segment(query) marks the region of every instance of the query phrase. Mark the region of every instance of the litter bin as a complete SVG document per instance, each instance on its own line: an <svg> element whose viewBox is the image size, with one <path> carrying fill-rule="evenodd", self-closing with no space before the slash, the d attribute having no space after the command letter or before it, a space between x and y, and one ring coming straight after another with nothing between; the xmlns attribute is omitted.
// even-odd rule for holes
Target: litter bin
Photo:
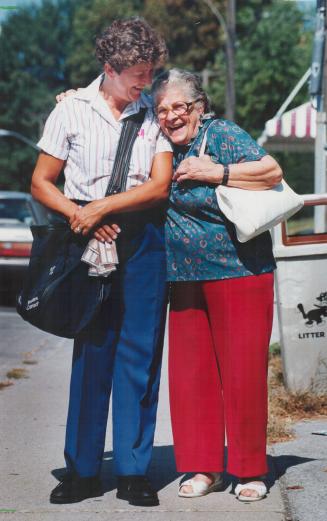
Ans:
<svg viewBox="0 0 327 521"><path fill-rule="evenodd" d="M273 231L274 251L277 263L276 286L277 307L283 366L284 380L288 389L293 392L311 391L318 394L327 392L327 194L304 195L305 204L301 211L287 221L275 227Z"/></svg>

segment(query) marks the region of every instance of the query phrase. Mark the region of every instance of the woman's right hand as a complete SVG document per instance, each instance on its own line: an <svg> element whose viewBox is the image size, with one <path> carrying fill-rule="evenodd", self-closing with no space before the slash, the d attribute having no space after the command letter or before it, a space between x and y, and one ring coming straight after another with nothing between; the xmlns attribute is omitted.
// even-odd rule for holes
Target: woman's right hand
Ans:
<svg viewBox="0 0 327 521"><path fill-rule="evenodd" d="M69 90L59 93L61 94L56 95L56 102L58 103L65 99L65 97L68 97L76 93L78 91L74 89L69 89Z"/></svg>
<svg viewBox="0 0 327 521"><path fill-rule="evenodd" d="M118 235L121 231L118 225L116 224L105 224L95 229L94 234L93 234L96 239L102 242L106 242L111 243L115 240L117 239Z"/></svg>
<svg viewBox="0 0 327 521"><path fill-rule="evenodd" d="M107 224L99 225L93 229L93 236L98 240L102 242L106 242L110 243L117 239L118 235L121 231L120 227L114 223L109 223L111 224L105 223ZM70 208L70 212L65 215L70 220L74 218L77 213L82 207L77 205L77 204L70 201L72 203L72 207ZM81 233L75 230L74 229L75 233Z"/></svg>
<svg viewBox="0 0 327 521"><path fill-rule="evenodd" d="M209 155L204 155L201 157L196 157L192 156L182 160L173 177L173 181L177 181L179 183L188 180L196 181L204 183L220 184L223 176L223 166L213 162Z"/></svg>

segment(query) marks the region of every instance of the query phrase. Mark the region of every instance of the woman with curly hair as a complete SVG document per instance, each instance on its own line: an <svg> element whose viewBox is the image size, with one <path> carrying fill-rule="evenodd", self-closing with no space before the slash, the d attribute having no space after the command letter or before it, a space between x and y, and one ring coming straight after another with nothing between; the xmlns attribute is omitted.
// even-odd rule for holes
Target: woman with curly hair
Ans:
<svg viewBox="0 0 327 521"><path fill-rule="evenodd" d="M75 338L65 448L67 474L52 492L50 498L51 503L71 503L102 494L99 476L104 450L110 391L113 387L113 442L115 467L118 478L118 497L134 505L150 506L158 504L158 497L145 477L151 457L156 417L166 303L166 281L164 235L164 211L162 203L167 199L172 175L171 145L159 132L150 98L142 92L145 86L151 84L154 68L162 64L167 54L166 46L158 34L141 18L114 21L96 41L96 53L104 72L88 86L57 105L47 120L39 145L42 150L33 175L32 192L34 197L69 221L73 232L93 236L100 241L117 240L119 267L112 277L111 295L90 328ZM124 120L142 111L145 117L133 146L125 192L104 197L111 175ZM65 176L64 195L54 185L63 167Z"/></svg>

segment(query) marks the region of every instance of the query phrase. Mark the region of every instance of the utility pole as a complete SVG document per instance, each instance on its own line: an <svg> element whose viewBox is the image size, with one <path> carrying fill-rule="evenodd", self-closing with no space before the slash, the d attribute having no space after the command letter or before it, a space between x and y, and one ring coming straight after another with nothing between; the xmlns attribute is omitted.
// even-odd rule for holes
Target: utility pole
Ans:
<svg viewBox="0 0 327 521"><path fill-rule="evenodd" d="M228 36L226 40L226 62L227 66L226 91L226 118L234 121L235 113L236 98L235 91L235 38L236 16L236 0L227 0L227 30Z"/></svg>
<svg viewBox="0 0 327 521"><path fill-rule="evenodd" d="M223 31L225 43L226 76L225 89L225 115L227 119L234 120L235 114L236 97L235 94L235 60L236 20L236 0L226 0L226 22L220 11L213 0L203 0L217 19Z"/></svg>
<svg viewBox="0 0 327 521"><path fill-rule="evenodd" d="M324 155L324 166L323 179L321 191L327 192L326 175L326 153L327 137L326 133L327 115L327 40L326 36L327 22L327 0L321 1L322 7L324 14L324 48L323 63L322 86L322 111L324 115L324 150L323 157Z"/></svg>
<svg viewBox="0 0 327 521"><path fill-rule="evenodd" d="M327 102L327 53L326 30L326 0L317 0L316 13L316 23L313 47L311 70L310 91L311 98L317 110L316 127L315 151L314 172L314 193L324 193L327 191L326 176L326 124ZM315 207L314 220L314 229L316 233L323 233L325 230L325 207Z"/></svg>

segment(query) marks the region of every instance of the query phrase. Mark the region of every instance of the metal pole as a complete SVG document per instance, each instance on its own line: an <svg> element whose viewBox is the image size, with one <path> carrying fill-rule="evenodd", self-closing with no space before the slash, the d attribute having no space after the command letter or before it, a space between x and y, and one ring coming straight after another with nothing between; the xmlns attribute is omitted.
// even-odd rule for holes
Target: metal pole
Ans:
<svg viewBox="0 0 327 521"><path fill-rule="evenodd" d="M311 75L311 68L310 66L305 73L296 85L292 91L274 116L273 119L277 119L281 117L286 110L289 105L293 100L298 93L306 82L307 82Z"/></svg>
<svg viewBox="0 0 327 521"><path fill-rule="evenodd" d="M227 25L228 37L226 41L226 59L227 63L226 94L226 118L230 120L234 120L235 114L236 97L235 92L235 29L236 23L235 16L236 0L228 0L227 5Z"/></svg>
<svg viewBox="0 0 327 521"><path fill-rule="evenodd" d="M17 132L13 131L6 130L4 129L0 129L0 137L12 137L16 138L21 141L22 141L26 144L32 147L36 150L39 151L39 148L29 139L23 135Z"/></svg>
<svg viewBox="0 0 327 521"><path fill-rule="evenodd" d="M208 69L204 69L201 73L202 77L202 82L203 88L204 90L208 88L209 84L210 71Z"/></svg>
<svg viewBox="0 0 327 521"><path fill-rule="evenodd" d="M314 172L314 193L325 193L327 188L326 179L326 123L327 101L327 64L326 60L327 56L326 27L326 0L317 0L316 25L312 62L312 74L310 88L310 93L314 100L317 108L316 129ZM314 229L315 233L322 233L326 231L326 211L324 207L315 207L314 214Z"/></svg>
<svg viewBox="0 0 327 521"><path fill-rule="evenodd" d="M286 110L297 94L308 80L311 74L311 66L305 73L293 89L292 91L273 117L272 119L276 120L280 119ZM262 133L257 140L257 141L260 146L264 146L264 144L267 140L268 137L266 127L265 127Z"/></svg>
<svg viewBox="0 0 327 521"><path fill-rule="evenodd" d="M235 25L236 0L227 0L227 23L218 8L212 0L202 0L209 8L214 15L218 20L222 28L224 34L225 44L226 68L226 76L225 99L226 106L225 113L227 119L234 120L236 99L235 92L235 40L236 36Z"/></svg>

